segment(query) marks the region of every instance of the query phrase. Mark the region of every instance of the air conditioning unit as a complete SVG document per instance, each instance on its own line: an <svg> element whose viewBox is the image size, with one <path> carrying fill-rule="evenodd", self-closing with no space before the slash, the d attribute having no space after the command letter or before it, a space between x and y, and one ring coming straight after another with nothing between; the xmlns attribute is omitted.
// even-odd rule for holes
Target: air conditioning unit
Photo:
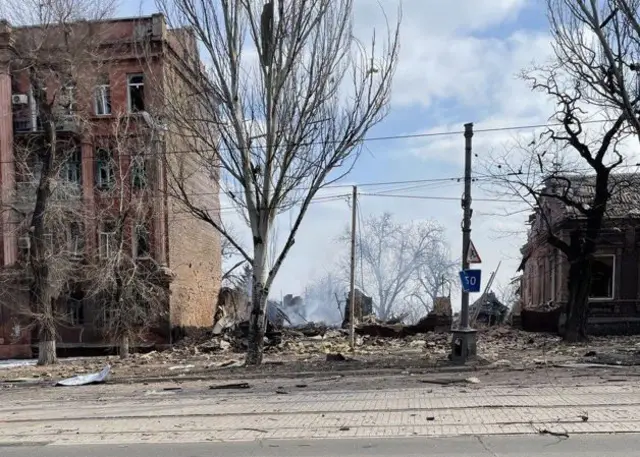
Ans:
<svg viewBox="0 0 640 457"><path fill-rule="evenodd" d="M12 104L15 105L24 105L29 103L28 95L24 94L13 94L12 97Z"/></svg>
<svg viewBox="0 0 640 457"><path fill-rule="evenodd" d="M30 240L29 236L22 236L18 238L18 248L24 250L29 249L30 247Z"/></svg>

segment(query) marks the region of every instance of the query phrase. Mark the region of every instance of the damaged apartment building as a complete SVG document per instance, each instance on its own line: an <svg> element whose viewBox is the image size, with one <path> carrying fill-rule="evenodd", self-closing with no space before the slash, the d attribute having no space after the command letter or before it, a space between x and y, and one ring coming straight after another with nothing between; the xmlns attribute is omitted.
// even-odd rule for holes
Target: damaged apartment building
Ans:
<svg viewBox="0 0 640 457"><path fill-rule="evenodd" d="M67 25L64 33L87 33L98 39L94 63L81 66L90 83L81 88L77 81L52 81L42 88L49 98L54 91L60 99L55 126L57 140L72 146L72 153L66 155L58 177L66 192L63 197L53 192L53 198L64 199L64 207L78 209L79 216L54 233L45 234L52 240L64 240L80 275L84 265L106 261L114 249L115 229L109 214L121 201L136 202L145 210L128 219L122 228L123 240L134 261L156 269L156 276L167 290L166 319L156 323L140 344L169 344L174 330L211 326L221 277L220 238L210 227L196 219L170 196L172 174L166 170L172 163L194 161L171 127L171 120L158 121L168 84L188 86L202 74L195 40L177 40L189 35L189 31L169 29L162 14L142 17L79 22ZM24 42L42 34L43 26L16 26L0 20L0 200L3 205L0 222L0 267L3 272L16 271L13 283L3 282L0 297L0 358L30 357L37 346L37 336L25 311L29 305L29 270L24 267L30 249L29 222L34 206L42 164L29 162L28 172L23 171L21 153L41 140L45 127L34 98L33 76L18 58L17 51ZM104 310L97 310L81 285L64 289L55 299L58 350L78 351L111 347L101 326ZM217 177L207 176L206 207L214 217L220 217ZM119 125L127 125L126 141L138 139L147 153L123 152L114 137ZM56 59L54 43L50 50L53 67Z"/></svg>
<svg viewBox="0 0 640 457"><path fill-rule="evenodd" d="M639 332L640 325L640 180L637 176L628 174L617 174L610 177L610 195L603 225L592 260L592 277L589 302L589 333L616 333ZM584 228L585 220L583 215L571 206L551 197L545 197L539 202L545 209L544 216L539 207L529 218L530 227L527 242L522 249L523 259L519 269L522 273L520 289L521 301L520 319L524 330L541 331L560 331L564 320L563 314L569 295L569 264L563 253L545 242L546 229L550 226L554 234L567 242L571 232ZM591 176L586 177L570 176L572 199L586 205L592 201L595 190L595 178ZM554 192L554 182L548 182L545 193Z"/></svg>

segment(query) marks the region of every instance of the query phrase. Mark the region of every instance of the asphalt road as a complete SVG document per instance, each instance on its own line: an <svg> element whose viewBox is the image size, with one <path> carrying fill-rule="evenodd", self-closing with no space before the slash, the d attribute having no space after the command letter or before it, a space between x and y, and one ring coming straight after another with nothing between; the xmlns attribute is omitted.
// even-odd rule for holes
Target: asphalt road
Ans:
<svg viewBox="0 0 640 457"><path fill-rule="evenodd" d="M179 456L192 457L352 457L358 456L377 457L454 457L458 456L473 457L549 457L553 456L574 457L611 457L636 455L640 444L640 435L621 434L617 435L576 435L567 439L544 436L517 436L470 437L427 439L422 438L371 440L352 439L299 441L264 441L233 443L205 443L172 445L164 444L74 446L0 446L0 456L5 457L171 457Z"/></svg>

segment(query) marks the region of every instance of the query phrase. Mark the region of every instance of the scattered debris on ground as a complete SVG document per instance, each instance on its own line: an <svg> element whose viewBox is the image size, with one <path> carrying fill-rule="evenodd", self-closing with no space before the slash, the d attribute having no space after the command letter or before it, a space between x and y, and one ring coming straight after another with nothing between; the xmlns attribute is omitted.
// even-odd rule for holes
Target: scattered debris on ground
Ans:
<svg viewBox="0 0 640 457"><path fill-rule="evenodd" d="M106 365L100 372L76 376L58 381L56 385L59 386L85 386L87 385L104 383L108 379L110 372L110 366Z"/></svg>
<svg viewBox="0 0 640 457"><path fill-rule="evenodd" d="M229 383L209 386L210 391L211 390L216 390L237 389L247 389L252 388L250 384L246 382L240 382L238 383Z"/></svg>
<svg viewBox="0 0 640 457"><path fill-rule="evenodd" d="M447 331L428 331L420 333L426 324L424 320L413 326L373 322L359 324L355 354L351 351L347 330L318 323L311 323L294 327L273 328L267 333L264 358L264 369L275 371L285 370L318 371L326 362L328 369L338 370L342 367L377 369L382 368L401 368L443 366L449 364L451 334ZM197 375L212 375L223 370L243 370L247 338L243 325L227 326L218 334L212 331L186 337L169 349L133 354L127 359L110 356L61 359L59 365L43 367L24 362L8 361L0 365L0 382L52 381L99 372L107 364L111 366L111 377L120 379L166 377L179 378ZM529 333L506 326L497 326L478 330L477 350L486 368L512 369L558 366L580 363L621 366L640 365L640 336L612 337L592 337L588 343L564 344L558 336L541 333Z"/></svg>

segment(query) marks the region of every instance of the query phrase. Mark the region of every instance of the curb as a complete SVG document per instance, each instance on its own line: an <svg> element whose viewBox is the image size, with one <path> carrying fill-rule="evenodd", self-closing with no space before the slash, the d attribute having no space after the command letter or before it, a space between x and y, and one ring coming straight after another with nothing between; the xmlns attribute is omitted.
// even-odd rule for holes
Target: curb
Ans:
<svg viewBox="0 0 640 457"><path fill-rule="evenodd" d="M242 368L210 370L197 370L184 375L174 374L151 376L130 376L126 377L112 376L105 384L110 385L156 383L176 383L196 381L235 380L248 380L263 379L267 377L272 377L280 379L295 379L349 377L378 376L397 376L410 373L424 375L454 373L467 373L482 370L494 370L506 368L487 365L474 365L472 366L454 366L430 367L412 366L388 368L373 368L367 367L352 369L340 369L330 368L322 370L292 371L277 372L252 370L248 371ZM47 379L36 378L18 382L9 380L0 381L0 385L20 387L38 387L55 386L57 379ZM510 368L514 371L522 370L517 368Z"/></svg>
<svg viewBox="0 0 640 457"><path fill-rule="evenodd" d="M273 373L255 372L248 372L226 373L221 376L217 376L215 372L203 372L179 377L174 375L166 376L144 377L128 377L126 378L114 377L109 380L107 384L122 384L176 382L214 380L223 380L236 379L240 380L249 379L256 379L265 378ZM276 377L280 379L328 378L333 378L337 376L346 377L355 377L377 375L401 375L421 368L409 368L402 369L398 368L376 369L344 370L333 370L329 371L325 370L278 373ZM497 368L470 366L464 366L460 367L449 367L430 369L424 368L421 370L429 370L429 372L420 374L457 373L474 372L480 369L497 369Z"/></svg>

